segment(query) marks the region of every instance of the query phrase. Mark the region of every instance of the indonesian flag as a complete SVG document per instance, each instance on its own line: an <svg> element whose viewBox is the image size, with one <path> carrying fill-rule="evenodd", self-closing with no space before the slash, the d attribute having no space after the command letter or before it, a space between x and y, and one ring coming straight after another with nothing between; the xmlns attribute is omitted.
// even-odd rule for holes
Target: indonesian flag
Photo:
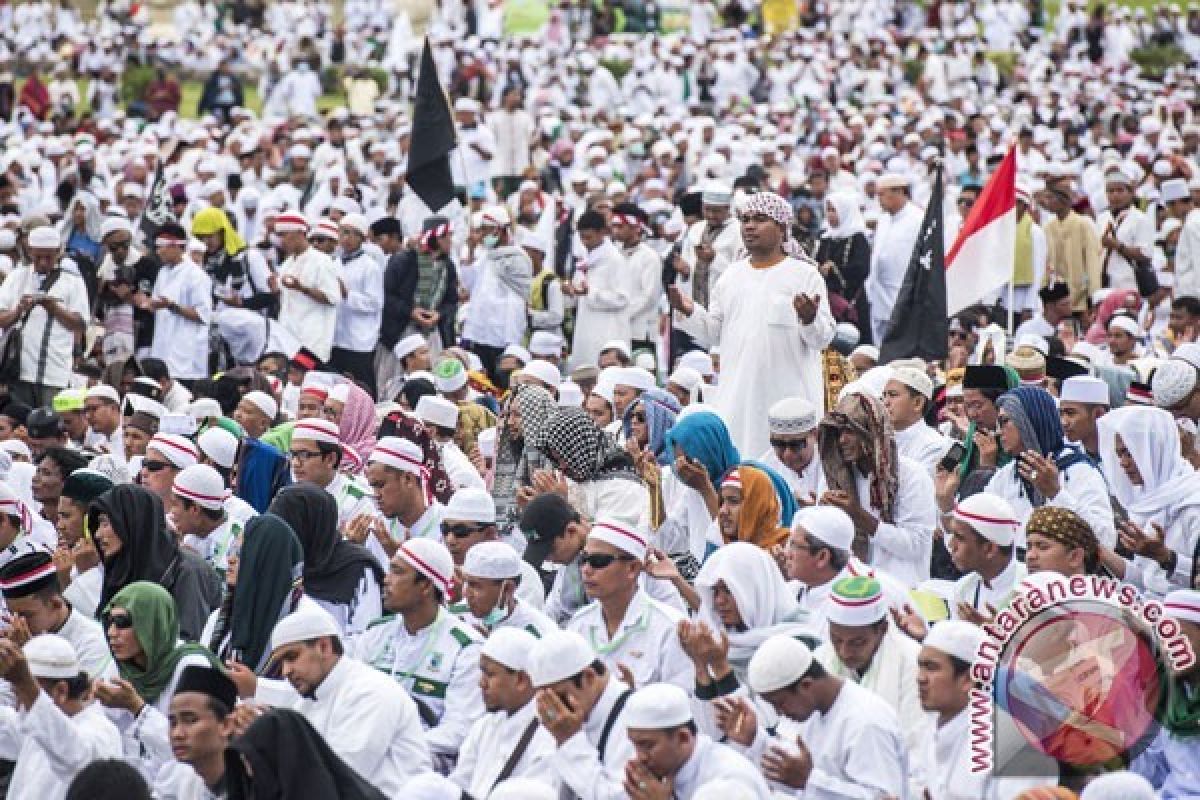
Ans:
<svg viewBox="0 0 1200 800"><path fill-rule="evenodd" d="M1009 151L982 191L963 224L954 243L945 257L948 314L953 315L1006 285L1011 280L1014 267L1017 218L1015 193L1016 163L1015 146Z"/></svg>

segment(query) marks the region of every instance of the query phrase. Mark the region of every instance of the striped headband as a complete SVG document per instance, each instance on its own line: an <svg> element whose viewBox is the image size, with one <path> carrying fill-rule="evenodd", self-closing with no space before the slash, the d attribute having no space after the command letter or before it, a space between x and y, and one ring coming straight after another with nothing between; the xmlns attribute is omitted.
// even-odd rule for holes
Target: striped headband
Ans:
<svg viewBox="0 0 1200 800"><path fill-rule="evenodd" d="M447 235L451 232L451 227L449 223L445 222L427 230L420 234L419 238L419 242L422 247L426 249L430 249L432 241Z"/></svg>
<svg viewBox="0 0 1200 800"><path fill-rule="evenodd" d="M281 233L286 232L307 232L310 226L305 218L301 215L292 212L280 214L276 217L274 225L276 231Z"/></svg>
<svg viewBox="0 0 1200 800"><path fill-rule="evenodd" d="M587 537L603 541L631 555L640 560L644 559L648 546L648 541L636 532L613 521L605 521L594 522Z"/></svg>
<svg viewBox="0 0 1200 800"><path fill-rule="evenodd" d="M739 488L742 488L742 484L738 468L730 471L723 481L721 483L721 489L727 486Z"/></svg>
<svg viewBox="0 0 1200 800"><path fill-rule="evenodd" d="M297 421L293 429L292 439L297 438L336 445L341 445L338 436L338 430L335 424L327 420L314 418Z"/></svg>
<svg viewBox="0 0 1200 800"><path fill-rule="evenodd" d="M177 495L196 502L201 505L208 504L216 504L215 508L220 508L230 496L230 492L226 490L220 495L211 495L199 492L181 485L177 478L172 487L172 492Z"/></svg>
<svg viewBox="0 0 1200 800"><path fill-rule="evenodd" d="M147 445L147 449L152 448L159 450L171 461L173 465L181 469L199 462L199 453L195 446L186 438L173 434L155 434Z"/></svg>
<svg viewBox="0 0 1200 800"><path fill-rule="evenodd" d="M412 551L408 541L399 546L402 557L411 563L413 567L422 573L436 584L445 593L449 593L452 577L443 575L431 566L423 559Z"/></svg>
<svg viewBox="0 0 1200 800"><path fill-rule="evenodd" d="M11 594L15 590L43 581L56 573L56 567L51 559L34 567L25 572L0 581L0 592Z"/></svg>
<svg viewBox="0 0 1200 800"><path fill-rule="evenodd" d="M0 514L16 517L20 519L21 528L21 532L29 532L32 528L32 517L28 508L24 502L16 498L11 499L0 499Z"/></svg>
<svg viewBox="0 0 1200 800"><path fill-rule="evenodd" d="M368 458L368 463L379 463L404 472L417 476L420 480L427 502L433 502L433 490L430 470L424 462L423 455L404 452L403 443L411 444L417 450L416 445L398 437L386 437L375 444Z"/></svg>

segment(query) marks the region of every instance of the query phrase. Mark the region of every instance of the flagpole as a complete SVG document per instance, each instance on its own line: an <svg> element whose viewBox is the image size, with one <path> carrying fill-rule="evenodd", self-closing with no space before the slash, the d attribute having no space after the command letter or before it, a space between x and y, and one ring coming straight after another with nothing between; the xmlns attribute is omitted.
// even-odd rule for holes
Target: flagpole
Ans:
<svg viewBox="0 0 1200 800"><path fill-rule="evenodd" d="M1014 280L1010 279L1008 287L1008 336L1010 341L1014 333L1014 309L1015 297Z"/></svg>

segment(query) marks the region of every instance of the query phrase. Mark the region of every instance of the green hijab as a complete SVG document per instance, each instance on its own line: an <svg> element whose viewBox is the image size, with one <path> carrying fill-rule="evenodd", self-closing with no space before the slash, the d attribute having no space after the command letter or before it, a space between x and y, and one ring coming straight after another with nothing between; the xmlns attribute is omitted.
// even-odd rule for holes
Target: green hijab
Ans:
<svg viewBox="0 0 1200 800"><path fill-rule="evenodd" d="M219 661L207 648L195 643L179 643L179 624L174 600L168 591L157 584L145 581L137 581L128 585L116 593L104 612L109 614L114 607L124 609L131 616L135 635L146 657L146 669L141 669L131 662L117 661L119 676L130 683L146 703L155 703L171 681L181 659L192 654L203 655L215 669L224 669Z"/></svg>

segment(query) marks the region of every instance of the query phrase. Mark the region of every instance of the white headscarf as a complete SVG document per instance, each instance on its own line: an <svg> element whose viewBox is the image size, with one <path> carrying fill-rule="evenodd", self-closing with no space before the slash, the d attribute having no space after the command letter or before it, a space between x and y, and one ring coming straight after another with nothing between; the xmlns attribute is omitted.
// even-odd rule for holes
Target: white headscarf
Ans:
<svg viewBox="0 0 1200 800"><path fill-rule="evenodd" d="M1126 406L1107 413L1097 421L1099 446L1103 473L1115 496L1138 524L1145 524L1152 520L1165 527L1167 513L1200 503L1200 474L1182 457L1178 430L1172 415L1163 409L1144 406ZM1116 452L1115 438L1118 433L1136 465L1143 481L1142 486L1134 486L1121 468Z"/></svg>
<svg viewBox="0 0 1200 800"><path fill-rule="evenodd" d="M804 623L806 618L795 597L790 591L773 557L760 547L747 542L734 542L717 549L703 565L695 584L701 599L700 617L716 632L724 630L730 641L729 661L741 678L750 658L761 643L773 635L782 633L793 636L800 634L814 635ZM725 628L714 606L714 588L718 582L723 582L735 600L746 630L736 631Z"/></svg>
<svg viewBox="0 0 1200 800"><path fill-rule="evenodd" d="M857 196L848 192L836 192L829 195L826 199L827 204L835 210L838 220L837 226L830 226L827 219L822 238L837 239L846 239L857 233L866 233L866 227Z"/></svg>

